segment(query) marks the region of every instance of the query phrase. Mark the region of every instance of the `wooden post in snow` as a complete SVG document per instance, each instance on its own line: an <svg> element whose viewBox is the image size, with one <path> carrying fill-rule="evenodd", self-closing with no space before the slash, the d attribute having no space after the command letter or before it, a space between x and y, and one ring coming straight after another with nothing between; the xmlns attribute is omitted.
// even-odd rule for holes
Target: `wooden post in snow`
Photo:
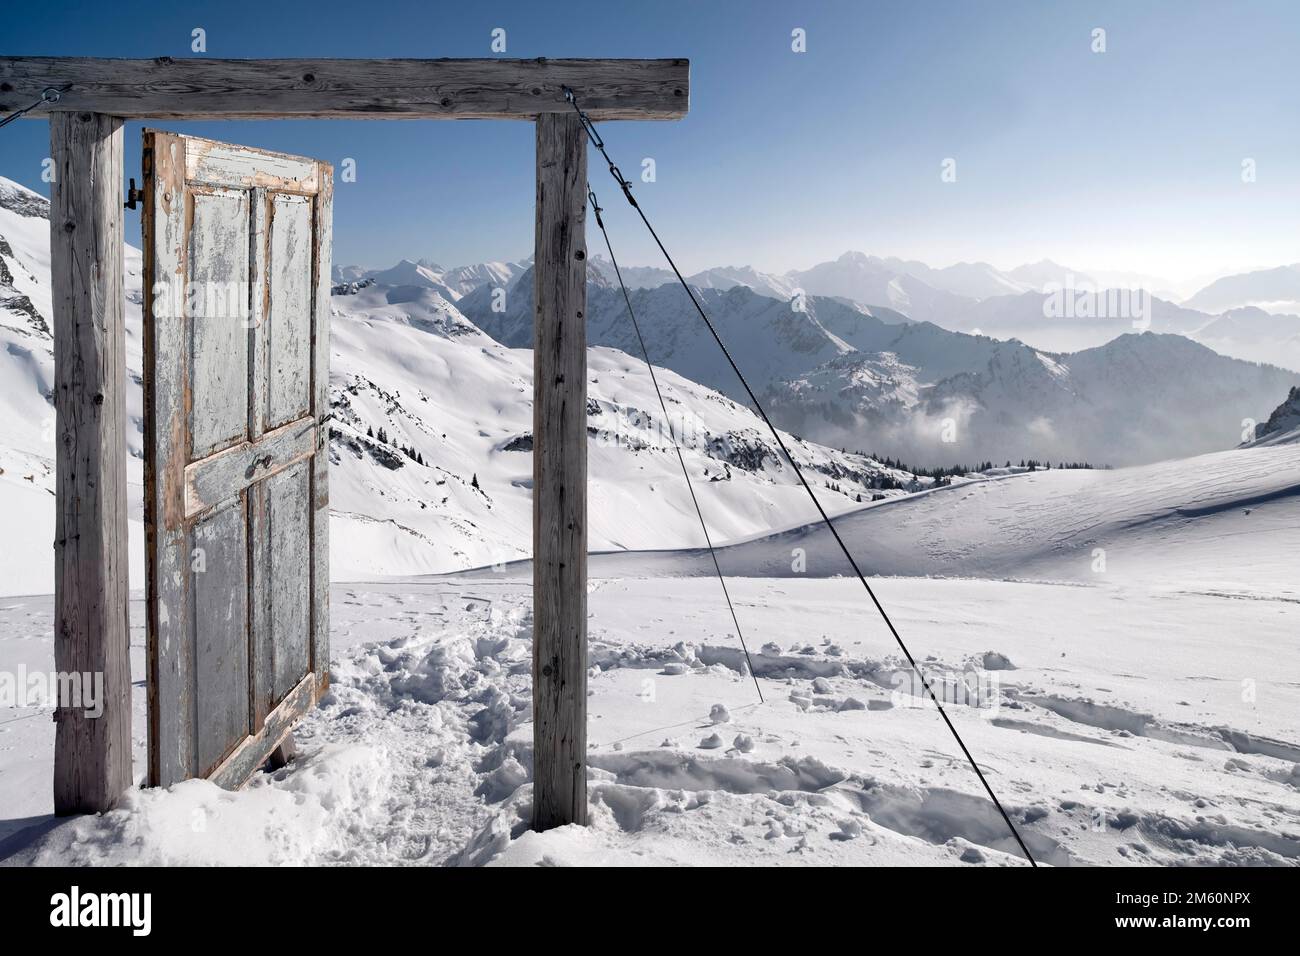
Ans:
<svg viewBox="0 0 1300 956"><path fill-rule="evenodd" d="M586 339L585 333L586 287L585 210L587 182L586 135L575 113L540 114L536 121L537 161L534 285L535 289L533 499L533 613L534 828L539 831L571 823L586 824L586 710L587 676L586 615L587 526Z"/></svg>
<svg viewBox="0 0 1300 956"><path fill-rule="evenodd" d="M128 541L125 422L125 342L123 284L123 135L121 118L90 112L57 112L50 115L52 157L55 169L50 216L56 433L55 668L62 674L80 674L82 700L59 700L55 746L54 805L56 814L108 811L131 782L131 688L128 646ZM98 717L87 712L94 692L101 691Z"/></svg>

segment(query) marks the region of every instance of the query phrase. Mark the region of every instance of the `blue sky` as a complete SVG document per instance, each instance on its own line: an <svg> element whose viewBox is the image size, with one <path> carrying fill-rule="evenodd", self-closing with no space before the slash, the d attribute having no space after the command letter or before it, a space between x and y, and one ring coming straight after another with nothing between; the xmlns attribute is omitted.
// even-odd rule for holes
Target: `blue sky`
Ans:
<svg viewBox="0 0 1300 956"><path fill-rule="evenodd" d="M1289 2L890 2L505 2L65 4L47 0L5 20L4 54L189 57L192 28L207 30L208 57L366 56L489 56L492 28L506 28L509 56L686 56L692 59L691 113L680 123L606 123L603 133L617 162L629 173L653 156L658 182L636 186L642 201L684 268L743 263L774 271L805 267L850 249L947 263L980 258L1005 268L1046 256L1079 269L1133 270L1181 279L1300 260L1300 61L1293 49L1300 32L1300 4ZM284 122L152 125L332 160L356 159L357 182L339 185L336 197L336 262L380 266L407 256L450 264L527 256L532 246L533 142L530 124L499 122ZM0 173L43 191L41 160L49 153L46 123L23 121L0 131ZM656 254L617 199L604 168L593 164L591 179L606 206L621 260L658 265ZM127 126L128 172L138 170L140 124ZM791 29L807 31L807 53L791 52ZM1094 28L1106 30L1106 53L1092 52ZM942 182L941 166L955 158L957 181ZM1257 181L1242 182L1242 161L1254 160ZM135 218L127 222L128 241L140 242Z"/></svg>

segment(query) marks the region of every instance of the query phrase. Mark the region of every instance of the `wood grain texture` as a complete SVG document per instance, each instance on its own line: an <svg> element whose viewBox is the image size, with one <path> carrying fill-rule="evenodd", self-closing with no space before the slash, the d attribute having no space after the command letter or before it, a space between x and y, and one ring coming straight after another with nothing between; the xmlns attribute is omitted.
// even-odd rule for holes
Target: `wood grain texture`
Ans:
<svg viewBox="0 0 1300 956"><path fill-rule="evenodd" d="M312 395L312 411L317 423L317 443L311 483L312 516L311 527L312 608L310 665L318 680L317 695L324 694L328 688L330 670L329 520L329 420L331 413L329 397L331 296L332 226L334 179L332 166L321 161L318 171L319 188L314 205L316 248L313 263L315 279L312 319L313 354Z"/></svg>
<svg viewBox="0 0 1300 956"><path fill-rule="evenodd" d="M268 427L275 427L309 414L312 406L311 384L313 380L312 339L314 289L312 199L306 196L277 193L271 197L271 278L269 308L267 316L269 413Z"/></svg>
<svg viewBox="0 0 1300 956"><path fill-rule="evenodd" d="M311 615L311 523L312 513L310 497L311 462L305 460L262 483L266 487L269 540L271 558L268 577L270 613L273 688L273 698L280 701L310 669Z"/></svg>
<svg viewBox="0 0 1300 956"><path fill-rule="evenodd" d="M85 701L61 701L57 712L53 791L57 814L107 811L131 784L131 698L128 647L128 568L122 186L124 169L122 120L90 112L51 116L51 149L55 172L50 215L56 422L55 665L59 672L103 676L102 715L88 717Z"/></svg>
<svg viewBox="0 0 1300 956"><path fill-rule="evenodd" d="M206 776L250 731L250 652L248 622L248 534L244 498L241 494L196 522L192 531L195 557L189 571L193 613L192 630L195 649L195 682L192 692L195 715L196 759L191 775Z"/></svg>
<svg viewBox="0 0 1300 956"><path fill-rule="evenodd" d="M542 114L571 112L561 87L574 88L583 107L594 120L669 120L684 117L689 105L689 61L685 59L296 59L269 60L201 59L113 59L66 57L0 57L0 110L13 110L37 100L47 87L65 88L55 111L99 111L129 118L184 120L223 118L492 119L533 120ZM42 110L28 114L40 119Z"/></svg>
<svg viewBox="0 0 1300 956"><path fill-rule="evenodd" d="M189 380L191 454L198 459L247 438L248 415L246 394L249 378L248 315L250 195L244 190L223 188L201 189L187 189L188 252L187 277L192 295L186 305L191 365Z"/></svg>
<svg viewBox="0 0 1300 956"><path fill-rule="evenodd" d="M190 776L195 762L194 706L187 690L195 683L189 581L191 541L185 519L185 462L188 455L188 379L190 366L184 310L176 307L175 289L184 287L187 280L185 170L185 140L176 134L145 131L142 158L145 185L144 234L144 330L146 606L149 784L167 785Z"/></svg>
<svg viewBox="0 0 1300 956"><path fill-rule="evenodd" d="M534 659L533 666L534 774L533 828L541 830L572 823L586 824L587 551L586 308L585 208L587 181L585 132L573 114L546 114L536 121L537 169L536 189L533 500L534 588Z"/></svg>

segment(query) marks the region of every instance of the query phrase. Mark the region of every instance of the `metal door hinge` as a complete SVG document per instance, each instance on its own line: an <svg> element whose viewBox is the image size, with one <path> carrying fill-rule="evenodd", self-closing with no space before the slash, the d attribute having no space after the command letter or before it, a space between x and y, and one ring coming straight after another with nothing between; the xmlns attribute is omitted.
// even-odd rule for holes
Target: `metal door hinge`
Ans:
<svg viewBox="0 0 1300 956"><path fill-rule="evenodd" d="M124 208L135 210L137 207L137 202L143 200L144 196L143 191L137 188L134 178L129 179L129 188L127 192L127 200L124 204Z"/></svg>

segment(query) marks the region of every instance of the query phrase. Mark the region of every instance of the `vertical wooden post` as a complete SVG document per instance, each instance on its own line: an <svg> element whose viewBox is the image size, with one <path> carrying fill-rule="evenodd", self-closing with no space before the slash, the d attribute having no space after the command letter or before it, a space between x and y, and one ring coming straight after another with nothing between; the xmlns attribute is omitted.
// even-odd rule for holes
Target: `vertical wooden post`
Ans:
<svg viewBox="0 0 1300 956"><path fill-rule="evenodd" d="M585 247L586 135L574 113L544 113L536 119L537 161L534 281L535 290L533 500L534 583L533 603L534 830L587 821L586 774L587 613L586 404L586 251Z"/></svg>
<svg viewBox="0 0 1300 956"><path fill-rule="evenodd" d="M55 665L60 674L80 674L82 700L61 700L57 713L53 804L57 814L108 811L131 782L131 688L128 645L128 537L126 477L122 187L124 168L122 119L104 114L55 112L50 116L52 157L55 170L51 207L51 250L56 434ZM102 713L93 717L87 692L99 689Z"/></svg>

